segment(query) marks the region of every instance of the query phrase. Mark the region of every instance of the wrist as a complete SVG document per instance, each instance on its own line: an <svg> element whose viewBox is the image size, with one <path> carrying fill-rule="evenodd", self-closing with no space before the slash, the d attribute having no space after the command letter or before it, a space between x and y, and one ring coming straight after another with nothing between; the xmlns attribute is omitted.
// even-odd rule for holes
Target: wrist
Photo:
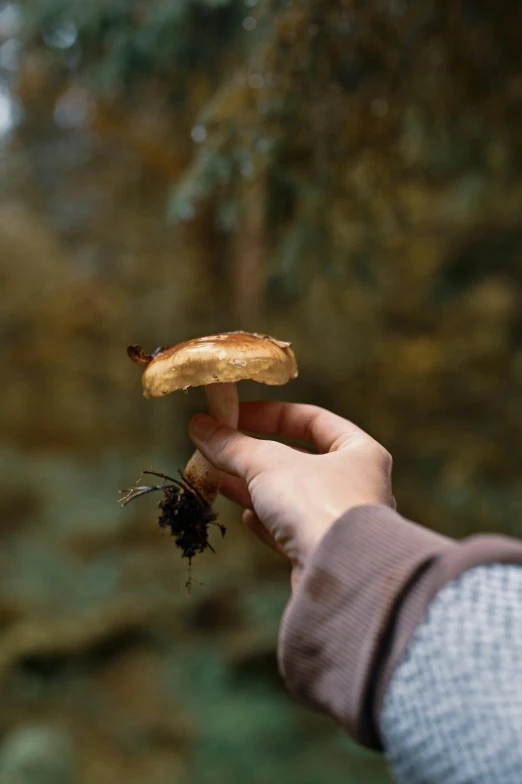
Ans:
<svg viewBox="0 0 522 784"><path fill-rule="evenodd" d="M309 561L328 533L339 520L350 519L346 517L356 509L366 507L381 507L389 509L395 509L395 500L392 498L393 503L384 502L379 498L374 498L370 500L368 496L361 495L360 497L354 497L348 505L343 505L325 504L313 519L306 527L307 535L303 537L301 549L301 559L303 567Z"/></svg>
<svg viewBox="0 0 522 784"><path fill-rule="evenodd" d="M329 530L315 549L300 576L299 582L285 613L280 633L279 654L280 669L289 689L310 705L333 715L356 740L374 748L379 746L378 732L373 722L373 691L377 688L376 675L391 620L405 588L422 575L424 569L435 557L456 546L453 541L404 519L385 504L351 507Z"/></svg>

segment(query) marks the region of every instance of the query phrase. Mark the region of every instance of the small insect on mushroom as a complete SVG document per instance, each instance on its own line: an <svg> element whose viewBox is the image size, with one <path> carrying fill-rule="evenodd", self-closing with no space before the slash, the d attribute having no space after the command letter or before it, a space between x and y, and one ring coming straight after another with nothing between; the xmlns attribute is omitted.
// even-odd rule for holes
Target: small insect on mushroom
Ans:
<svg viewBox="0 0 522 784"><path fill-rule="evenodd" d="M130 346L127 350L129 356L134 362L145 366L142 378L144 397L161 397L178 390L186 390L193 386L204 386L210 415L220 423L238 428L239 404L236 382L247 379L270 385L282 385L297 376L296 360L290 344L262 334L241 332L231 332L187 341L172 347L159 349L147 355L140 346ZM155 491L162 491L164 496L159 505L161 512L159 523L161 527L170 529L177 546L190 561L194 555L207 549L213 550L208 540L208 525L217 524L223 536L226 528L217 522L217 514L211 509L220 489L222 472L209 463L197 450L191 457L179 481L156 471L145 471L137 482L120 501L122 506L144 494ZM144 474L152 474L171 484L152 485L140 485Z"/></svg>

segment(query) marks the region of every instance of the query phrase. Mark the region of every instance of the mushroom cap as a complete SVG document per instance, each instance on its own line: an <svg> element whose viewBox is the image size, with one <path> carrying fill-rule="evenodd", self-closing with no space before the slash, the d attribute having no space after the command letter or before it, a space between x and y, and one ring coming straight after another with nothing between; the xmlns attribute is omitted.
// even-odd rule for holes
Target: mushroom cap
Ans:
<svg viewBox="0 0 522 784"><path fill-rule="evenodd" d="M270 385L283 385L298 375L296 360L289 343L277 340L268 335L237 331L193 339L168 348L159 349L151 355L145 354L140 346L130 346L127 351L131 359L140 364L146 365L142 378L144 397L161 397L180 389L218 383L231 383L247 379Z"/></svg>

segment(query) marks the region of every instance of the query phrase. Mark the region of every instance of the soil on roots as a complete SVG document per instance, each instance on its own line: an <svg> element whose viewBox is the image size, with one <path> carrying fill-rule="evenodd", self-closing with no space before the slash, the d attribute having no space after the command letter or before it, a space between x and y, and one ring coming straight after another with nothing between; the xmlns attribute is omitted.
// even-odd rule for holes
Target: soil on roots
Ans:
<svg viewBox="0 0 522 784"><path fill-rule="evenodd" d="M187 558L189 562L189 577L186 587L190 587L191 578L190 573L191 561L196 554L204 552L208 549L215 552L209 541L209 526L216 525L220 530L223 537L225 533L225 526L217 522L218 516L200 493L183 476L178 480L156 471L144 471L141 477L129 491L121 491L127 493L120 501L122 507L139 496L155 491L161 491L163 496L158 504L160 511L158 522L162 529L169 529L171 534L174 538L176 547L181 551L182 557ZM164 483L160 485L149 486L140 484L145 475L152 475L163 479Z"/></svg>

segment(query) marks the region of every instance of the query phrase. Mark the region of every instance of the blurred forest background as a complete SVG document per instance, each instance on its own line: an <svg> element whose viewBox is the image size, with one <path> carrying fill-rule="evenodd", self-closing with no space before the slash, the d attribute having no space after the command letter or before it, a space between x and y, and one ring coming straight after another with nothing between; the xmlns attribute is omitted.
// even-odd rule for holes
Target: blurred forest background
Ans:
<svg viewBox="0 0 522 784"><path fill-rule="evenodd" d="M402 513L458 538L480 529L522 533L522 3L516 0L151 0L30 0L0 4L0 341L4 383L0 389L0 781L4 784L336 784L390 781L381 757L357 749L327 720L296 705L284 691L274 663L278 622L289 593L287 565L243 532L236 507L220 503L228 537L195 561L192 595L185 592L186 564L157 527L155 501L147 497L120 511L117 493L151 465L172 474L190 455L187 419L204 405L200 390L154 402L142 399L139 372L126 358L126 344L140 342L148 349L216 331L245 328L292 340L301 368L299 379L281 390L242 385L242 397L284 397L328 406L366 428L395 455L395 491Z"/></svg>

